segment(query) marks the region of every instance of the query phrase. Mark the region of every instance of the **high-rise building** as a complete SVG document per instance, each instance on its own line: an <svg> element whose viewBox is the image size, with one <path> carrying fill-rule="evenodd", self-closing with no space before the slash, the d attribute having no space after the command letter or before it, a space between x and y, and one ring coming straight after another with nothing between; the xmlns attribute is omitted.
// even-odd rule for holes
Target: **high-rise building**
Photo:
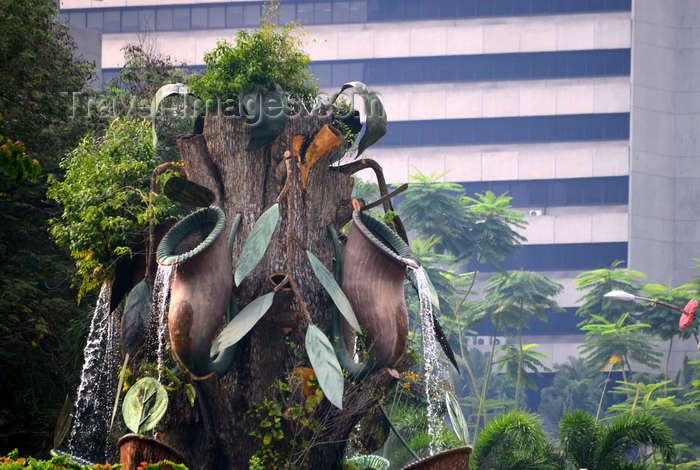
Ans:
<svg viewBox="0 0 700 470"><path fill-rule="evenodd" d="M574 313L579 295L572 282L579 272L609 266L617 259L648 275L647 281L678 285L689 281L700 254L700 141L700 1L684 0L282 0L280 8L282 22L300 20L306 28L305 44L314 62L313 70L325 90L334 90L347 81L361 80L381 95L390 121L386 137L368 151L382 164L390 183L403 183L417 170L427 174L449 170L445 180L462 183L470 193L488 189L513 196L512 205L526 212L528 241L518 258L505 266L539 271L566 287L559 301L568 312L551 315L550 324L533 325L532 340L553 357L550 363L563 362L583 342ZM257 26L263 9L260 1L174 0L61 0L62 13L69 25L102 31L102 64L104 81L115 75L123 63L121 47L137 41L137 31L147 30L158 51L202 69L203 55L221 39L233 40L238 29ZM679 345L671 363L678 367L685 349L696 349L694 345Z"/></svg>

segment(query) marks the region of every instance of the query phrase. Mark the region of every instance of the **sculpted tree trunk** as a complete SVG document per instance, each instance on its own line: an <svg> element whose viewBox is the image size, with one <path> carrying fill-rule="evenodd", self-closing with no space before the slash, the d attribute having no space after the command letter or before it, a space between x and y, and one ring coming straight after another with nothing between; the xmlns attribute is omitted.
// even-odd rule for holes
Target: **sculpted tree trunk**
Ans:
<svg viewBox="0 0 700 470"><path fill-rule="evenodd" d="M277 434L265 448L272 452L289 452L293 467L320 470L339 468L349 435L360 418L375 405L388 387L396 381L386 368L374 371L359 384L353 384L346 378L342 411L324 399L314 410L312 417L320 423L313 431L289 407L304 406L304 395L282 391L295 367L310 365L303 346L306 330L310 321L330 336L332 301L314 274L304 250L310 250L333 273L334 247L327 227L331 224L338 232L351 218L352 169L328 166L333 152L316 149L314 139L321 129L331 124L331 116L297 116L289 118L283 133L271 143L258 150L246 151L252 129L237 117L212 116L206 118L203 134L182 138L178 142L188 179L214 191L216 198L214 205L222 209L226 217L222 235L228 239L234 217L241 213L242 220L233 245L232 270L256 221L272 205L279 201L279 222L262 261L234 290L239 311L252 301L273 290L288 275L290 280L276 293L271 309L239 343L232 370L219 380L215 374L191 380L198 394L192 407L182 389L174 395L166 416L157 429L159 438L181 452L196 470L248 470L251 456L264 447L264 435L276 427L261 423L266 414L257 417L250 411L267 399L280 404L283 440ZM325 128L330 140L342 141L342 136L332 128ZM404 358L396 367L405 371L409 361ZM264 468L288 468L280 463L278 467L268 462ZM320 159L305 158L314 153ZM261 437L252 436L258 430Z"/></svg>

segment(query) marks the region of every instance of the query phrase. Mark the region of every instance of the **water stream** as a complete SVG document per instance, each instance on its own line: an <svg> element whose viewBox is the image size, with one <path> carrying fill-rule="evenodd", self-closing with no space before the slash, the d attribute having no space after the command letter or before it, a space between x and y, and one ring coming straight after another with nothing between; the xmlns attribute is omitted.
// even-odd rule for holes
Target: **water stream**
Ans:
<svg viewBox="0 0 700 470"><path fill-rule="evenodd" d="M415 275L416 285L419 296L419 312L421 320L423 358L425 374L425 391L427 403L428 432L430 436L437 436L443 425L442 421L437 412L442 395L439 385L444 376L444 371L439 359L440 350L435 335L433 323L433 312L427 275L423 267L416 267L414 263L408 265ZM438 447L438 443L433 439L430 444L429 451L431 455L443 450Z"/></svg>
<svg viewBox="0 0 700 470"><path fill-rule="evenodd" d="M152 302L152 317L157 319L157 337L158 346L157 350L158 380L162 382L162 372L165 362L164 356L165 352L164 350L166 341L168 337L168 323L167 319L169 294L172 279L176 272L175 265L169 266L159 266L156 275L154 282Z"/></svg>
<svg viewBox="0 0 700 470"><path fill-rule="evenodd" d="M108 442L110 414L115 396L120 347L119 342L119 315L109 312L112 283L104 283L101 289L91 323L86 346L84 352L84 363L74 411L74 420L68 444L70 454L89 461L103 463L109 460L114 451Z"/></svg>

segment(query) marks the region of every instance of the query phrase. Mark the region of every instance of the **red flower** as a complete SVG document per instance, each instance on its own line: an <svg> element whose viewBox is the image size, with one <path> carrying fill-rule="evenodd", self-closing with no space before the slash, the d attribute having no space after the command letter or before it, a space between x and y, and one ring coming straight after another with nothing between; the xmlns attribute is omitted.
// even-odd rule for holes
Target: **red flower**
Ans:
<svg viewBox="0 0 700 470"><path fill-rule="evenodd" d="M679 327L682 331L686 327L693 321L694 317L693 313L696 309L698 305L698 301L695 299L691 299L686 305L679 321Z"/></svg>

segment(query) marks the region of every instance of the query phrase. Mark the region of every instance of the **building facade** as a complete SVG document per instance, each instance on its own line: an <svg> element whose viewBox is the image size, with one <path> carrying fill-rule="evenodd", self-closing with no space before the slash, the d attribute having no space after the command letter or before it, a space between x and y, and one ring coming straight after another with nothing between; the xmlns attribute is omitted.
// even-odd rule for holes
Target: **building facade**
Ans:
<svg viewBox="0 0 700 470"><path fill-rule="evenodd" d="M450 170L444 179L463 184L470 193L488 189L513 196L512 205L526 213L528 240L519 257L506 263L507 267L539 271L566 287L558 300L568 312L551 316L549 324L532 325L530 340L551 356L550 364L564 362L583 341L574 312L580 295L572 281L583 271L609 266L618 259L649 276L646 281L679 285L689 281L700 254L700 142L700 3L695 0L282 0L280 8L282 22L301 20L307 34L303 38L323 89L331 92L347 81L358 80L370 85L381 96L389 118L388 134L368 152L382 164L389 183L404 183L418 170L428 174ZM136 41L137 32L148 29L158 51L201 70L205 53L221 39L233 40L238 29L257 26L263 3L255 1L136 0L61 0L61 10L69 26L102 31L102 72L106 81L124 64L120 48ZM678 345L671 362L677 368L685 352L695 350L695 343Z"/></svg>

